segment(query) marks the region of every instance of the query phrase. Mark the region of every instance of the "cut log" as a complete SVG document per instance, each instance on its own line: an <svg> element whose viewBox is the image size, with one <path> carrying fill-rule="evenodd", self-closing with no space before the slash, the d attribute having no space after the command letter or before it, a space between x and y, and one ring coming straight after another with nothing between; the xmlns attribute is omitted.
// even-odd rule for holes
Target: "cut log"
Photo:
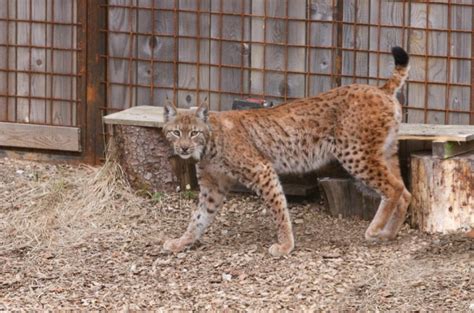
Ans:
<svg viewBox="0 0 474 313"><path fill-rule="evenodd" d="M412 226L415 226L426 232L433 233L446 233L460 231L466 231L474 228L474 153L469 153L444 160L434 157L430 154L413 154L411 158L411 186L413 198L410 207L410 222Z"/></svg>
<svg viewBox="0 0 474 313"><path fill-rule="evenodd" d="M330 215L337 217L352 217L356 216L366 220L371 220L376 212L380 202L380 196L360 182L352 178L321 178L319 182L323 192L325 206Z"/></svg>
<svg viewBox="0 0 474 313"><path fill-rule="evenodd" d="M178 185L183 191L189 183L191 188L196 188L195 169L195 165L187 160L186 161L172 155L172 151L160 128L158 128L124 125L113 125L114 139L118 148L117 151L119 164L121 165L128 180L134 189L152 192L162 192L175 190Z"/></svg>

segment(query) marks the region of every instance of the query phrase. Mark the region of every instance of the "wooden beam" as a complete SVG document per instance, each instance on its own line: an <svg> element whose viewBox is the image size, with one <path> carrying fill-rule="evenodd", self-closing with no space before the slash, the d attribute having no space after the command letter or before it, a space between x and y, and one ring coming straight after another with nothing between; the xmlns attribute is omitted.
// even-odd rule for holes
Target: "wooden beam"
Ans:
<svg viewBox="0 0 474 313"><path fill-rule="evenodd" d="M439 141L469 141L474 140L474 125L447 125L427 124L401 123L398 138L400 140L416 140Z"/></svg>
<svg viewBox="0 0 474 313"><path fill-rule="evenodd" d="M50 150L70 151L79 152L81 151L80 138L80 128L74 127L53 126L10 123L0 122L0 146L13 147L32 148Z"/></svg>
<svg viewBox="0 0 474 313"><path fill-rule="evenodd" d="M434 141L432 144L432 153L433 157L442 159L446 159L454 156L466 153L470 151L474 151L474 141L464 142L455 142L451 141L445 142L440 142Z"/></svg>

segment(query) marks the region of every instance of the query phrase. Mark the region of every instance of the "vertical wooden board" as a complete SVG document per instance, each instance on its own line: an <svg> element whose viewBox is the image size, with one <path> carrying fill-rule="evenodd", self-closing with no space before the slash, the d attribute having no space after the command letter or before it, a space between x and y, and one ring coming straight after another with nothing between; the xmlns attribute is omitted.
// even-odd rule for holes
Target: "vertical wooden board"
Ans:
<svg viewBox="0 0 474 313"><path fill-rule="evenodd" d="M427 47L426 46L426 32L422 30L414 29L408 32L408 41L409 53L418 54L426 54ZM408 94L407 101L409 106L423 108L425 104L425 97L427 97L425 85L420 83L408 83L407 86ZM409 3L410 8L409 25L415 27L424 28L426 27L427 7L426 3ZM426 62L425 57L410 57L410 79L424 81L426 78ZM408 122L417 123L422 123L426 122L424 118L424 112L421 110L408 110Z"/></svg>
<svg viewBox="0 0 474 313"><path fill-rule="evenodd" d="M118 7L110 7L108 10L108 27L109 31L108 38L108 53L111 58L108 59L108 66L107 81L110 83L107 96L108 101L107 106L116 109L123 109L136 105L135 101L134 88L124 85L115 84L113 83L127 84L132 83L135 72L133 66L134 64L127 59L132 57L134 53L135 42L136 38L132 35L127 34L115 33L112 31L129 32L135 30L136 20L136 11ZM126 0L110 0L108 5L127 6L130 2Z"/></svg>
<svg viewBox="0 0 474 313"><path fill-rule="evenodd" d="M276 70L281 72L264 72L265 77L264 94L271 96L285 96L283 92L287 91L285 78L282 72L284 71L286 66L284 58L285 58L285 46L280 46L272 45L272 43L285 43L286 39L286 24L284 20L267 18L265 28L266 36L265 40L267 44L265 48L265 69ZM267 1L266 14L270 17L279 17L285 15L286 5L283 1ZM285 100L281 100L277 102L282 102Z"/></svg>
<svg viewBox="0 0 474 313"><path fill-rule="evenodd" d="M197 33L197 13L191 12L184 12L180 11L178 17L179 27L178 32L180 36L189 36L190 38L178 37L178 86L177 103L178 107L188 107L195 106L197 102L196 93L191 90L179 90L182 89L197 89L197 78L198 74L196 65L194 65L197 61L197 56L198 40L191 37L196 37ZM190 0L179 0L179 9L192 10L197 11L199 2ZM184 64L181 62L188 62L193 64Z"/></svg>
<svg viewBox="0 0 474 313"><path fill-rule="evenodd" d="M472 74L472 60L469 60L469 56L472 56L472 35L463 33L458 33L452 32L449 48L453 56L460 57L466 59L451 59L450 70L450 82L461 84L474 84L471 80ZM473 92L472 87L449 86L449 108L456 110L468 112L470 110L472 97L471 92ZM473 10L467 10L463 7L456 6L452 6L451 11L451 27L456 30L466 30L471 31L474 29L473 14ZM469 124L469 114L465 113L460 113L450 112L448 120L450 124Z"/></svg>
<svg viewBox="0 0 474 313"><path fill-rule="evenodd" d="M250 93L253 95L263 95L264 91L263 81L264 82L263 76L264 76L263 70L264 66L264 48L263 44L258 43L264 41L264 36L265 26L264 19L260 17L253 16L251 20L251 41L250 45L251 65L252 70L250 74L251 83L250 84ZM252 1L252 15L263 16L265 12L264 1Z"/></svg>
<svg viewBox="0 0 474 313"><path fill-rule="evenodd" d="M306 71L307 59L307 52L305 47L295 47L293 48L287 47L287 69L290 71L295 71L303 73ZM283 92L286 93L289 98L299 98L307 96L305 91L306 83L306 79L305 75L292 74L288 74L286 86L287 90ZM288 21L288 43L302 46L306 46L306 31L305 22L301 21ZM306 0L295 0L288 3L288 14L289 18L301 19L305 19L307 14L306 5Z"/></svg>
<svg viewBox="0 0 474 313"><path fill-rule="evenodd" d="M345 49L353 49L356 47L356 43L354 40L354 34L356 27L352 24L346 24L348 23L352 23L356 21L356 0L344 0L343 3L343 19L344 23L342 29L343 33L342 48ZM355 52L351 50L342 50L342 67L341 72L343 76L341 79L341 85L347 85L352 83L356 81L351 77L354 73L354 58Z"/></svg>
<svg viewBox="0 0 474 313"><path fill-rule="evenodd" d="M7 26L8 35L7 36L7 42L12 46L8 48L7 52L8 58L8 62L7 66L9 70L16 70L16 49L17 39L16 35L17 29L17 23L8 23ZM7 97L8 114L7 119L9 121L16 121L16 108L17 98L13 97ZM10 95L16 95L16 84L17 78L16 73L12 72L7 73L8 87L9 88L8 93ZM7 0L8 2L7 8L8 10L7 17L14 19L16 18L16 6L15 8L16 0Z"/></svg>
<svg viewBox="0 0 474 313"><path fill-rule="evenodd" d="M343 26L343 40L342 42L343 48L350 49L356 49L369 50L369 28L366 26L357 25L358 23L367 24L369 21L370 4L369 0L352 0L350 1L344 1L343 10L343 21L346 22ZM365 52L343 51L342 56L342 75L344 75L341 80L342 85L345 85L353 83L368 83L368 79L357 79L356 76L368 76L368 62L369 54ZM356 23L356 25L352 24L346 24L349 23Z"/></svg>
<svg viewBox="0 0 474 313"><path fill-rule="evenodd" d="M403 19L404 3L397 1L388 1L386 0L378 1L370 0L370 23L374 25L381 24L385 25L402 26L404 23ZM392 47L396 45L400 46L404 46L402 40L403 34L403 30L397 27L388 27L370 26L370 42L369 46L372 51L390 52ZM369 84L381 85L385 79L391 76L393 69L393 57L389 54L385 54L370 53L369 58L369 76L377 79L375 80L369 80ZM405 4L405 14L408 14L408 6Z"/></svg>
<svg viewBox="0 0 474 313"><path fill-rule="evenodd" d="M196 105L200 105L207 97L207 103L210 104L210 93L207 91L200 91L203 90L210 90L210 80L212 80L212 77L210 77L210 66L207 64L210 64L210 39L198 39L199 47L199 69L198 67L199 82ZM201 12L198 17L199 25L199 37L208 38L210 37L211 18L210 10L211 12L211 0L201 0L199 8Z"/></svg>
<svg viewBox="0 0 474 313"><path fill-rule="evenodd" d="M447 40L447 32L437 31L430 31L428 34L428 41L427 54L431 56L443 56L443 58L429 57L428 61L427 78L429 82L434 82L447 83L447 62L445 58L447 54L447 49L448 45ZM428 25L430 28L441 29L447 29L448 25L448 13L447 6L445 5L428 4L430 7L428 19ZM446 86L434 84L429 84L427 97L428 109L444 109L446 105ZM429 111L427 118L428 118L427 123L444 124L445 120L445 113L437 111Z"/></svg>
<svg viewBox="0 0 474 313"><path fill-rule="evenodd" d="M309 46L316 46L319 48L310 48L308 52L308 64L310 73L315 74L309 76L308 86L309 92L308 96L312 96L328 90L336 86L330 76L335 70L332 51L330 47L336 45L336 38L333 38L333 28L335 27L332 23L335 13L334 0L311 0L310 5L310 23L308 31L309 41ZM317 75L319 74L326 74L324 75Z"/></svg>
<svg viewBox="0 0 474 313"><path fill-rule="evenodd" d="M136 87L136 105L153 105L154 98L153 91L151 87L152 83L152 77L154 69L153 62L156 47L158 43L156 38L152 35L145 35L153 32L154 4L154 0L138 0L136 5L140 8L148 8L137 10L137 22L136 27L138 34L136 40L136 55L139 60L135 62L134 66L136 70L136 81L137 85L143 85L150 86L150 88L140 87Z"/></svg>
<svg viewBox="0 0 474 313"><path fill-rule="evenodd" d="M0 46L0 94L4 95L8 94L7 83L8 77L8 73L4 70L8 69L7 59L7 55L8 51L6 46ZM0 121L8 121L7 110L7 101L8 101L6 96L0 96ZM7 44L7 40L8 28L6 21L0 21L0 44L5 45ZM8 17L8 12L4 9L0 11L0 18L5 19Z"/></svg>
<svg viewBox="0 0 474 313"><path fill-rule="evenodd" d="M24 72L29 70L30 52L28 48L21 47L17 47L16 52L15 69L22 72L16 74L16 89L14 94L19 96L16 102L16 120L20 122L29 123L29 102L28 98L30 90L29 79L29 75ZM11 35L15 36L16 44L18 45L25 46L29 45L30 35L29 30L29 26L27 22L18 22L16 33ZM29 0L18 0L16 6L17 6L16 19L27 20L30 20L29 11Z"/></svg>
<svg viewBox="0 0 474 313"><path fill-rule="evenodd" d="M355 73L356 77L361 76L366 78L369 74L369 52L356 52L355 59ZM367 26L358 25L356 31L356 41L355 45L357 49L365 50L369 50L369 39L370 41L369 27ZM358 0L358 10L356 11L358 23L369 23L370 15L369 16L370 0ZM367 84L369 80L365 78L356 78L356 83L360 83Z"/></svg>
<svg viewBox="0 0 474 313"><path fill-rule="evenodd" d="M73 89L72 78L68 76L54 75L52 82L53 84L52 97L59 100L53 101L52 108L52 124L59 125L73 125L73 106L71 102L62 100L73 100ZM52 68L54 73L61 73L70 74L74 60L73 51L55 50L52 56ZM70 38L73 36L72 27L61 24L54 24L53 29L54 35L52 45L58 48L72 48ZM54 1L54 14L53 18L55 22L68 23L72 23L72 1Z"/></svg>
<svg viewBox="0 0 474 313"><path fill-rule="evenodd" d="M210 85L212 90L217 90L221 89L222 93L220 98L210 97L214 100L221 103L210 104L223 110L230 110L234 98L245 97L249 91L249 71L242 68L249 67L250 61L249 47L247 43L250 38L250 19L239 15L242 13L246 14L250 13L250 1L233 0L229 1L225 1L211 0L211 9L213 12L220 11L230 14L240 14L238 15L228 15L224 14L222 17L217 15L212 15L210 19L210 32L212 38L222 38L225 40L220 42L212 40L210 44L210 63L214 65L221 65L222 67L211 66L210 71ZM232 92L226 95L226 91Z"/></svg>
<svg viewBox="0 0 474 313"><path fill-rule="evenodd" d="M31 100L31 122L36 123L46 123L46 113L47 101L39 98L46 98L47 82L47 75L39 74L33 74L31 77L31 96L37 98ZM47 58L47 49L35 48L31 50L31 70L35 72L46 72ZM47 42L47 24L34 23L32 27L32 45L42 47L48 46L50 42ZM40 0L32 2L32 20L48 20L47 4L47 0Z"/></svg>
<svg viewBox="0 0 474 313"><path fill-rule="evenodd" d="M159 9L173 9L175 4L174 0L162 1L154 0L155 4L154 23L155 41L153 58L155 60L153 72L153 84L157 87L154 91L154 105L163 105L166 98L173 99L174 95L169 89L161 89L159 87L172 88L177 80L177 74L173 63L162 63L159 61L174 61L175 57L175 48L177 51L177 41L175 38L156 35L157 34L174 35L175 31L175 26L174 21L177 17L175 12L165 11Z"/></svg>

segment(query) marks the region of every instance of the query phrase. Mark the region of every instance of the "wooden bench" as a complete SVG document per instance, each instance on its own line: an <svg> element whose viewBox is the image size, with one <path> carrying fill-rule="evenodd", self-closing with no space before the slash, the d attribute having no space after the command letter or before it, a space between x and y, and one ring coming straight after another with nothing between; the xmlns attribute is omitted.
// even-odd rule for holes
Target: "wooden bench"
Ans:
<svg viewBox="0 0 474 313"><path fill-rule="evenodd" d="M411 155L411 167L410 184L413 195L410 218L411 224L430 232L445 232L474 226L474 184L473 174L474 168L474 126L457 125L402 124L398 136L399 140L419 140L431 142L431 154L420 154L416 153ZM156 191L174 189L178 184L183 188L188 184L195 185L194 166L190 161L185 161L173 157L168 144L161 133L161 129L164 123L162 107L139 106L105 116L103 122L113 126L114 137L119 147L119 159L126 175L134 187ZM326 177L319 179L329 212L336 216L357 216L367 219L372 218L380 200L377 195L350 178L341 178ZM306 194L315 190L311 187L303 190L300 194ZM288 194L298 189L293 187L287 188Z"/></svg>

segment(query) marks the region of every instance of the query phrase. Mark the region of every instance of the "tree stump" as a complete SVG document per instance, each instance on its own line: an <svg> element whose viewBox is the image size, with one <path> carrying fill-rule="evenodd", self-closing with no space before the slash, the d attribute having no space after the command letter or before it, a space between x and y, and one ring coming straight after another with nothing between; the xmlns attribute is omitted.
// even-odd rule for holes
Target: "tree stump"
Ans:
<svg viewBox="0 0 474 313"><path fill-rule="evenodd" d="M457 231L467 231L474 228L474 153L469 153L447 159L441 159L434 157L430 154L413 154L411 158L411 187L413 196L410 208L410 222L412 226L416 226L425 232L434 233L438 232L445 233Z"/></svg>
<svg viewBox="0 0 474 313"><path fill-rule="evenodd" d="M351 217L356 216L366 220L371 220L374 216L381 200L379 195L358 181L352 178L323 178L319 180L323 193L326 208L330 215L337 217Z"/></svg>
<svg viewBox="0 0 474 313"><path fill-rule="evenodd" d="M188 184L192 187L196 187L195 170L195 165L187 160L182 160L172 154L172 149L162 133L161 128L124 125L113 125L113 131L114 139L118 148L117 151L119 163L123 169L126 176L132 187L138 190L145 190L151 192L165 192L174 191L178 185L183 191Z"/></svg>

